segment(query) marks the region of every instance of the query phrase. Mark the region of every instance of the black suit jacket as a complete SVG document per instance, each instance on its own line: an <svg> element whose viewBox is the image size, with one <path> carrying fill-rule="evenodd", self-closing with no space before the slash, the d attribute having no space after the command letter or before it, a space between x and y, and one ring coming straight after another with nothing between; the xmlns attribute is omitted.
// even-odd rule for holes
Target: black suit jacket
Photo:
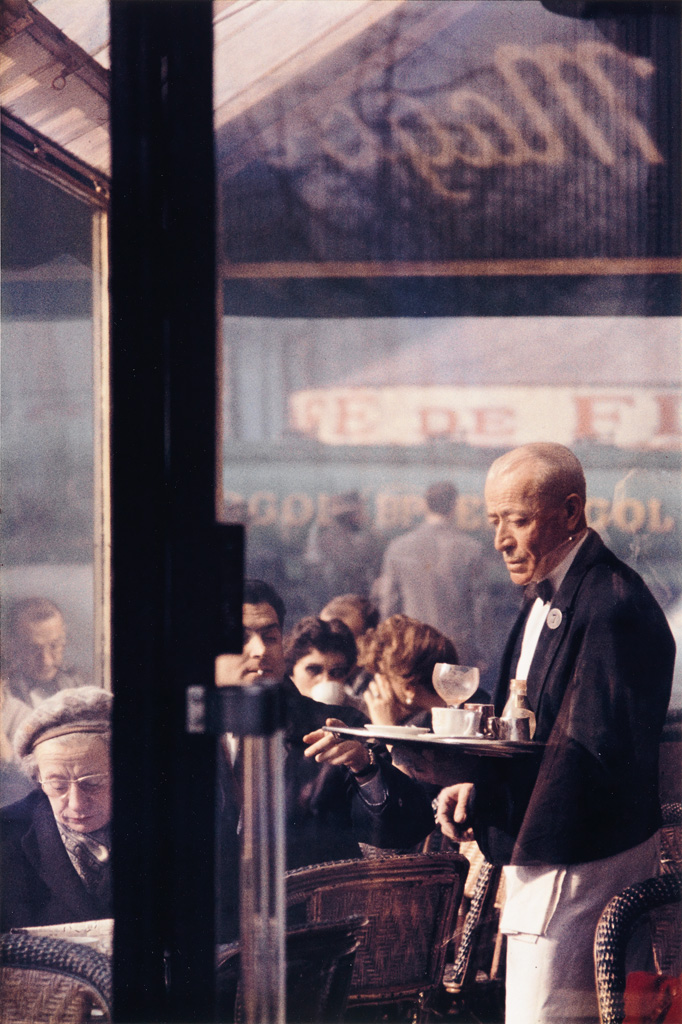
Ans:
<svg viewBox="0 0 682 1024"><path fill-rule="evenodd" d="M594 531L590 530L551 605L554 610L543 627L528 676L528 697L538 720L535 739L547 745L536 758L483 762L476 782L475 833L485 855L495 863L571 864L601 859L634 847L651 836L661 824L658 790L658 749L670 695L675 647L665 616L641 578L607 549ZM497 714L501 713L513 668L512 660L517 638L526 620L522 611L508 641L495 700Z"/></svg>
<svg viewBox="0 0 682 1024"><path fill-rule="evenodd" d="M287 870L327 861L360 857L359 842L382 847L407 848L415 845L435 827L429 797L420 785L392 765L387 755L380 759L380 769L387 793L384 803L377 807L369 807L360 795L358 785L345 767L318 763L304 756L303 736L324 725L327 718L338 718L350 726L359 726L368 719L352 707L338 707L317 702L300 694L292 682L288 679L283 681L286 709L284 779ZM228 941L235 935L237 923L239 846L237 827L240 810L239 783L226 757L219 759L219 790L217 816L219 895L217 918L219 941Z"/></svg>
<svg viewBox="0 0 682 1024"><path fill-rule="evenodd" d="M49 801L41 790L35 790L22 800L3 809L0 814L0 932L11 928L54 924L110 917L112 912L110 904L100 902L89 894L71 863L59 833Z"/></svg>

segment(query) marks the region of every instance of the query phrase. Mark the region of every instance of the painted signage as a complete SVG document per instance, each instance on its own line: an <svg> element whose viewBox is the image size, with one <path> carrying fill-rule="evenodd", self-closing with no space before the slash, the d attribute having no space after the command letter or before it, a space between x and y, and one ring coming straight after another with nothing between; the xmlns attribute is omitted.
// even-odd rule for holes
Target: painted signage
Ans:
<svg viewBox="0 0 682 1024"><path fill-rule="evenodd" d="M515 446L542 438L569 445L588 440L623 448L648 449L679 449L682 445L681 393L675 389L584 387L397 387L357 388L337 387L310 389L293 393L289 399L290 425L293 430L331 445L420 445L438 439L478 446Z"/></svg>
<svg viewBox="0 0 682 1024"><path fill-rule="evenodd" d="M666 261L680 256L679 167L671 111L678 108L679 29L675 5L647 7L647 48L642 47L642 18L608 19L567 19L548 11L539 3L486 0L474 4L406 2L358 39L284 85L276 98L219 127L217 140L224 199L224 276L273 263L272 274L284 273L277 261L292 261L304 277L306 263L327 264L332 275L355 260L359 276L379 263L387 275L398 272L392 263L438 264L441 272L462 273L466 261L617 259L654 260L639 272L672 272Z"/></svg>

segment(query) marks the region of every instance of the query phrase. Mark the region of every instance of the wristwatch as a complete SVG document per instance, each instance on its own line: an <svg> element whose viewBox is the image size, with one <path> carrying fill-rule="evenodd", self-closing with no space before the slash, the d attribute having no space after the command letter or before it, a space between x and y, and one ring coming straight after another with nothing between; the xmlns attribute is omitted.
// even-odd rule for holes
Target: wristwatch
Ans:
<svg viewBox="0 0 682 1024"><path fill-rule="evenodd" d="M351 773L354 778L361 778L369 775L375 772L379 766L373 747L368 747L367 750L369 758L369 764L364 768L357 772L350 769Z"/></svg>

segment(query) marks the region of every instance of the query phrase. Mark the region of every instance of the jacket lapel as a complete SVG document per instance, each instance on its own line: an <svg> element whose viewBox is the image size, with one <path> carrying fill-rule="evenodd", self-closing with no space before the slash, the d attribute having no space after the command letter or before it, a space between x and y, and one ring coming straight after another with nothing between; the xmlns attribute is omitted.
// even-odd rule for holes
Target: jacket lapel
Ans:
<svg viewBox="0 0 682 1024"><path fill-rule="evenodd" d="M573 608L576 595L584 575L597 560L604 548L602 541L596 533L590 529L586 538L577 554L551 604L547 619L542 629L528 675L527 686L529 700L532 706L537 710L557 652L567 633L573 614Z"/></svg>
<svg viewBox="0 0 682 1024"><path fill-rule="evenodd" d="M62 909L66 920L84 920L98 916L94 903L72 865L60 836L49 801L45 798L36 808L31 826L22 839L22 847L25 855L39 876Z"/></svg>

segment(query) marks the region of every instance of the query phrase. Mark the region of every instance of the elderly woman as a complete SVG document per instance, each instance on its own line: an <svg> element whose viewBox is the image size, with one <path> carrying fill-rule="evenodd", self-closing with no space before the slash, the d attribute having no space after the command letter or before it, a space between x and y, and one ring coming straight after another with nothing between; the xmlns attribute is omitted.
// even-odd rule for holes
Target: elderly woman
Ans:
<svg viewBox="0 0 682 1024"><path fill-rule="evenodd" d="M21 724L14 738L15 751L23 769L40 787L0 812L0 932L11 928L89 920L111 916L110 843L111 797L110 739L111 694L91 686L62 690L39 705Z"/></svg>
<svg viewBox="0 0 682 1024"><path fill-rule="evenodd" d="M456 664L458 660L454 644L435 628L402 614L396 614L378 625L362 658L363 665L373 676L364 696L372 721L382 725L430 724L430 709L435 706L444 706L445 702L434 692L432 675L435 664L441 662Z"/></svg>

